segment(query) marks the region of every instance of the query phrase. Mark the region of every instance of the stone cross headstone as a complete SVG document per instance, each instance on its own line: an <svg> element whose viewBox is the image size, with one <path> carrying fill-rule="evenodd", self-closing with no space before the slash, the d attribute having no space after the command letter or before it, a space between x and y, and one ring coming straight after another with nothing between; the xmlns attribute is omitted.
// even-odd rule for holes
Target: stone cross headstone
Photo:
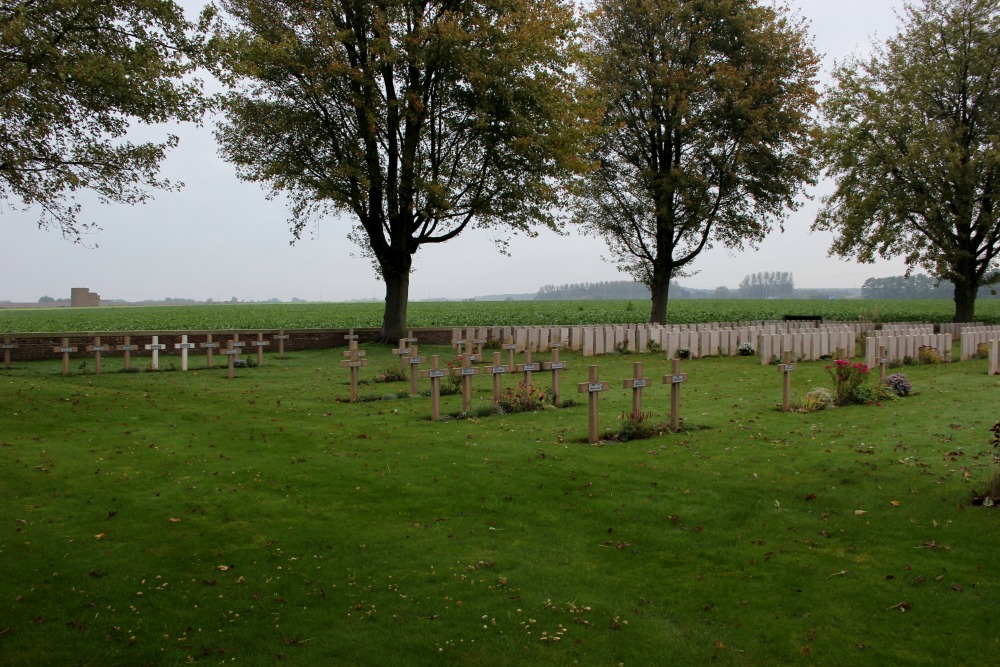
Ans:
<svg viewBox="0 0 1000 667"><path fill-rule="evenodd" d="M188 371L188 355L190 350L195 348L195 344L190 342L189 341L189 336L185 334L181 336L181 343L174 343L174 348L181 350L181 371Z"/></svg>
<svg viewBox="0 0 1000 667"><path fill-rule="evenodd" d="M3 341L0 347L2 347L4 360L4 367L9 370L11 367L11 351L19 346L12 341L11 337L4 337Z"/></svg>
<svg viewBox="0 0 1000 667"><path fill-rule="evenodd" d="M53 352L61 353L63 362L62 369L62 374L66 376L69 372L69 360L70 354L78 351L78 348L74 346L70 346L70 342L69 338L62 338L60 346L53 348Z"/></svg>
<svg viewBox="0 0 1000 667"><path fill-rule="evenodd" d="M461 356L461 366L452 369L453 376L460 376L462 380L462 395L463 399L462 410L465 414L471 412L472 378L479 372L479 368L471 365L471 358L473 355L467 353Z"/></svg>
<svg viewBox="0 0 1000 667"><path fill-rule="evenodd" d="M890 358L887 355L885 346L879 346L876 361L879 367L879 374L880 382L884 382L886 375L886 368Z"/></svg>
<svg viewBox="0 0 1000 667"><path fill-rule="evenodd" d="M270 341L264 340L264 333L258 333L256 341L251 341L251 345L257 349L257 362L258 366L262 366L264 362L264 348L270 345Z"/></svg>
<svg viewBox="0 0 1000 667"><path fill-rule="evenodd" d="M791 409L791 374L795 369L795 364L791 363L791 352L787 351L783 353L783 362L779 364L778 369L783 375L783 388L782 411L788 413Z"/></svg>
<svg viewBox="0 0 1000 667"><path fill-rule="evenodd" d="M358 396L359 368L367 366L367 360L363 358L367 353L363 350L359 350L357 346L357 336L349 338L350 343L348 351L342 353L347 359L341 361L339 365L350 369L350 402L357 402Z"/></svg>
<svg viewBox="0 0 1000 667"><path fill-rule="evenodd" d="M417 355L418 345L411 343L408 347L409 351L409 355L407 359L410 369L410 391L411 395L415 395L419 393L418 381L419 373L419 365L423 362L423 358Z"/></svg>
<svg viewBox="0 0 1000 667"><path fill-rule="evenodd" d="M235 360L238 356L240 351L234 340L227 341L226 347L220 351L227 356L228 362L228 367L227 376L229 380L233 380L234 376Z"/></svg>
<svg viewBox="0 0 1000 667"><path fill-rule="evenodd" d="M663 377L663 383L671 385L671 422L670 427L672 431L678 431L680 427L680 395L681 385L688 380L687 374L681 373L680 368L681 361L678 359L672 359L672 373Z"/></svg>
<svg viewBox="0 0 1000 667"><path fill-rule="evenodd" d="M231 342L233 343L232 348L236 350L235 354L237 360L239 359L243 348L245 346L245 342L240 340L240 333L233 333Z"/></svg>
<svg viewBox="0 0 1000 667"><path fill-rule="evenodd" d="M532 362L531 356L531 350L528 346L524 351L524 363L516 365L516 371L524 374L524 383L529 390L532 386L532 373L540 370L541 368L540 364Z"/></svg>
<svg viewBox="0 0 1000 667"><path fill-rule="evenodd" d="M511 369L515 368L515 355L517 347L512 337L508 336L503 346L503 349L508 351L508 367Z"/></svg>
<svg viewBox="0 0 1000 667"><path fill-rule="evenodd" d="M502 376L508 372L508 367L501 364L501 352L493 352L493 365L484 367L484 373L492 374L493 378L493 399L495 404L499 399L502 392Z"/></svg>
<svg viewBox="0 0 1000 667"><path fill-rule="evenodd" d="M279 334L272 336L273 339L278 341L279 359L284 359L284 345L285 341L289 339L288 335L284 333L283 329L279 329Z"/></svg>
<svg viewBox="0 0 1000 667"><path fill-rule="evenodd" d="M560 344L552 344L551 360L542 364L544 370L549 370L552 374L552 390L553 404L558 407L561 406L560 389L560 372L568 368L567 364L559 359Z"/></svg>
<svg viewBox="0 0 1000 667"><path fill-rule="evenodd" d="M110 346L102 345L101 336L95 337L93 345L87 346L86 351L94 353L95 367L95 374L102 374L102 353L105 352L110 351Z"/></svg>
<svg viewBox="0 0 1000 667"><path fill-rule="evenodd" d="M637 419L641 418L642 412L642 393L644 388L651 386L650 379L642 376L643 370L643 366L642 362L634 362L633 367L633 377L623 381L623 387L627 389L632 389L632 418Z"/></svg>
<svg viewBox="0 0 1000 667"><path fill-rule="evenodd" d="M123 337L123 343L117 346L117 351L124 351L124 369L127 370L130 368L131 353L134 351L138 351L138 346L131 343L131 337L127 335Z"/></svg>
<svg viewBox="0 0 1000 667"><path fill-rule="evenodd" d="M431 416L432 421L437 421L440 417L440 380L447 375L447 370L439 367L439 355L431 355L431 368L420 372L421 376L429 378L431 382L431 405L432 409Z"/></svg>
<svg viewBox="0 0 1000 667"><path fill-rule="evenodd" d="M599 397L600 393L609 389L611 383L599 381L599 365L589 365L589 371L588 382L578 383L578 393L588 393L589 397L588 402L588 441L592 444L599 441Z"/></svg>
<svg viewBox="0 0 1000 667"><path fill-rule="evenodd" d="M212 368L213 358L213 351L220 348L219 342L213 341L213 334L210 333L206 335L206 341L200 345L206 350L206 368Z"/></svg>
<svg viewBox="0 0 1000 667"><path fill-rule="evenodd" d="M392 349L392 354L397 355L399 358L400 372L405 375L408 364L407 362L410 352L408 345L408 338L403 338L399 339L398 348Z"/></svg>
<svg viewBox="0 0 1000 667"><path fill-rule="evenodd" d="M482 362L483 358L483 349L488 339L476 337L473 341L476 347L476 352L472 359L473 362Z"/></svg>
<svg viewBox="0 0 1000 667"><path fill-rule="evenodd" d="M150 368L153 371L159 371L158 364L159 351L166 349L166 345L159 343L159 336L151 336L151 343L144 345L145 349L151 351L152 355L151 357Z"/></svg>

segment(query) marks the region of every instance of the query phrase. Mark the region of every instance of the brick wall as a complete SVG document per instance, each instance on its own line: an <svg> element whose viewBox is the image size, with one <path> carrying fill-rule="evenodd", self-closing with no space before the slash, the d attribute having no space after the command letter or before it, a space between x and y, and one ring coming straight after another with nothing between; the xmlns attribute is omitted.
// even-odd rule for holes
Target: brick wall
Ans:
<svg viewBox="0 0 1000 667"><path fill-rule="evenodd" d="M181 335L188 335L188 342L197 345L190 354L205 354L201 345L210 333L221 348L238 333L240 340L246 342L245 353L256 353L255 348L250 343L257 340L258 334L271 343L265 349L265 354L277 354L279 341L273 339L280 330L268 329L263 330L213 331L172 331L168 332L146 331L131 332L37 333L18 334L14 333L0 333L0 342L5 342L8 337L18 347L10 351L12 361L21 361L60 358L60 353L53 352L53 348L62 346L63 339L68 337L70 346L78 348L78 352L71 354L71 358L89 358L94 354L86 351L86 347L94 344L95 337L100 336L102 345L111 347L124 344L125 335L130 336L130 344L139 346L139 351L132 354L142 357L150 355L143 347L151 342L152 336L158 336L160 344L167 345L160 355L180 355L180 350L175 349L174 345L181 342ZM324 349L346 346L347 329L312 329L308 330L283 330L288 337L284 342L285 351ZM452 329L413 329L414 337L422 344L450 344ZM379 329L354 329L361 343L372 342L378 338ZM102 353L106 356L122 356L122 352Z"/></svg>

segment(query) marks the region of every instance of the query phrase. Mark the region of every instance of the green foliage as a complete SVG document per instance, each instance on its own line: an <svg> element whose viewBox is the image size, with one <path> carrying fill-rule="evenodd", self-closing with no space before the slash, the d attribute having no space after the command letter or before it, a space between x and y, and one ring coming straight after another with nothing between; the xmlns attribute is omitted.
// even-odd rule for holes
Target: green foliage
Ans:
<svg viewBox="0 0 1000 667"><path fill-rule="evenodd" d="M797 195L816 175L808 144L816 122L812 118L818 60L803 25L783 7L750 0L628 2L623 0L598 0L586 20L590 35L582 67L589 95L603 103L602 129L590 158L595 165L579 185L574 209L576 220L606 240L620 269L652 289L652 322L666 322L669 281L681 275L704 249L718 243L734 249L763 240L773 224L799 205Z"/></svg>
<svg viewBox="0 0 1000 667"><path fill-rule="evenodd" d="M830 408L836 405L833 395L829 389L822 387L818 387L804 394L796 409L802 412L814 412Z"/></svg>
<svg viewBox="0 0 1000 667"><path fill-rule="evenodd" d="M221 304L199 306L0 309L0 333L84 331L107 332L115 331L240 330L274 329L379 328L383 307L377 303ZM778 300L756 301L730 300L674 301L669 319L671 323L778 320L787 314L819 315L826 321L853 321L877 304L879 321L891 322L948 322L952 315L949 302L938 300L859 301L855 300ZM627 311L624 301L547 302L522 301L516 302L416 302L411 305L409 322L412 327L441 327L606 324L640 323L648 318ZM980 304L979 315L982 322L1000 324L1000 302L986 301Z"/></svg>
<svg viewBox="0 0 1000 667"><path fill-rule="evenodd" d="M621 442L625 442L648 439L661 435L669 430L669 424L655 421L652 412L637 413L633 412L622 412L620 424L614 438Z"/></svg>
<svg viewBox="0 0 1000 667"><path fill-rule="evenodd" d="M493 0L448 5L411 0L360 3L343 0L221 0L222 14L208 13L214 70L231 88L221 98L225 119L217 132L223 155L245 180L260 182L291 201L293 236L298 239L311 221L337 214L349 214L355 227L350 235L387 285L382 327L388 340L402 338L407 320L408 288L413 256L422 245L446 242L473 224L529 233L536 224L556 228L554 213L561 193L559 181L581 165L577 157L582 138L577 115L580 109L570 72L575 24L572 3L560 0Z"/></svg>
<svg viewBox="0 0 1000 667"><path fill-rule="evenodd" d="M921 364L939 364L943 362L942 356L935 348L928 346L920 346L918 349L917 362Z"/></svg>
<svg viewBox="0 0 1000 667"><path fill-rule="evenodd" d="M1000 48L1000 5L994 0L927 0L906 5L900 33L877 46L868 60L848 59L833 72L834 83L823 103L826 124L820 150L828 171L837 184L835 192L827 198L813 228L836 232L832 252L860 263L902 255L911 269L922 268L935 278L954 282L955 322L973 321L977 290L1000 279L993 269L1000 250L1000 204L996 181L1000 160L996 142L1000 131L1000 79L995 74Z"/></svg>
<svg viewBox="0 0 1000 667"><path fill-rule="evenodd" d="M544 389L536 385L528 385L522 381L515 387L509 387L498 396L495 402L497 410L500 414L513 414L523 412L532 412L544 409L547 404L547 395Z"/></svg>
<svg viewBox="0 0 1000 667"><path fill-rule="evenodd" d="M157 174L168 149L176 145L178 138L169 135L164 141L135 144L125 138L134 125L198 120L202 113L201 83L190 77L198 53L184 32L190 28L179 5L170 0L77 0L40 0L33 2L0 2L0 163L0 201L11 200L40 210L39 226L56 228L67 238L78 242L93 225L78 222L79 207L73 193L86 188L96 193L102 202L135 203L148 199L148 188L176 189L175 185Z"/></svg>

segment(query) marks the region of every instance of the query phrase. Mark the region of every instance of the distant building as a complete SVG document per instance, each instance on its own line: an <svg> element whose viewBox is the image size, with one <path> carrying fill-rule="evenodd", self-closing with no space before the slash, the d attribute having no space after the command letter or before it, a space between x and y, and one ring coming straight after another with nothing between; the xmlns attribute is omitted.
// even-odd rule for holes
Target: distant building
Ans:
<svg viewBox="0 0 1000 667"><path fill-rule="evenodd" d="M92 292L87 288L71 288L71 307L100 307L100 295Z"/></svg>

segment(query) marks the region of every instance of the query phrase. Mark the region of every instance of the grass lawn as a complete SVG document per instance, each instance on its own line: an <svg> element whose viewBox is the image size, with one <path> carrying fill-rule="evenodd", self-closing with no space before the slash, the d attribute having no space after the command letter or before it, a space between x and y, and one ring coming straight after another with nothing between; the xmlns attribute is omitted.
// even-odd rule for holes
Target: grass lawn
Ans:
<svg viewBox="0 0 1000 667"><path fill-rule="evenodd" d="M986 376L986 361L903 368L917 394L877 406L843 407L811 414L781 413L781 374L752 358L702 359L683 363L682 432L641 441L587 445L587 400L575 392L590 360L564 353L563 395L581 405L535 413L430 422L430 398L396 398L409 384L368 383L360 394L380 400L348 404L347 371L339 367L339 350L269 358L228 382L225 367L179 372L60 375L61 361L21 363L0 374L0 565L0 665L328 664L353 665L693 664L754 665L989 665L999 663L1000 511L969 504L992 473L989 441L1000 378ZM620 387L637 356L599 358L601 379L613 385L601 398L602 427L612 429L631 405L631 392ZM670 363L649 354L641 359L657 386L646 392L644 408L666 422L670 389L659 383ZM829 383L824 362L799 364L792 378L796 394ZM368 347L367 379L396 363L386 348ZM477 377L475 406L490 403L490 380ZM421 353L451 359L450 349L421 346ZM444 397L444 412L458 411L461 396Z"/></svg>

